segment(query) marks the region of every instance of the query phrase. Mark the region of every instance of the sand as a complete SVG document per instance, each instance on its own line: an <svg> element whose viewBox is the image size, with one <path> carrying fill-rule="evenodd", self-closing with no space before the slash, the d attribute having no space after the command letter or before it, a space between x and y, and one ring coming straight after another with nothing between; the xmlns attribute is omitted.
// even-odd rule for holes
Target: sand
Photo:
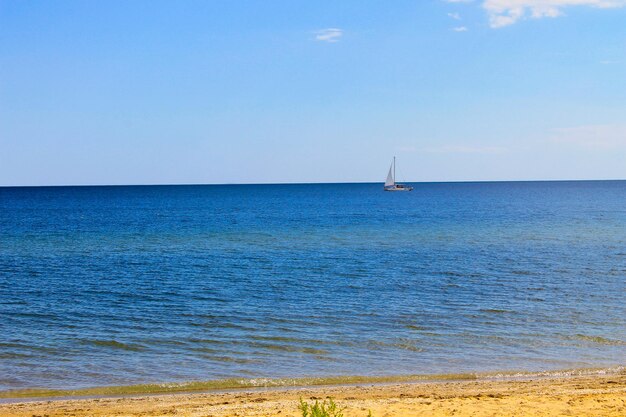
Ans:
<svg viewBox="0 0 626 417"><path fill-rule="evenodd" d="M40 401L0 404L0 416L6 417L101 416L196 416L200 417L245 416L287 417L300 415L297 407L299 398L309 402L330 397L345 408L344 417L367 416L369 409L374 417L397 416L620 416L626 416L626 375L607 375L539 378L527 380L477 381L375 385L343 387L326 387L268 390L257 390L244 392L177 394L115 398L84 399Z"/></svg>

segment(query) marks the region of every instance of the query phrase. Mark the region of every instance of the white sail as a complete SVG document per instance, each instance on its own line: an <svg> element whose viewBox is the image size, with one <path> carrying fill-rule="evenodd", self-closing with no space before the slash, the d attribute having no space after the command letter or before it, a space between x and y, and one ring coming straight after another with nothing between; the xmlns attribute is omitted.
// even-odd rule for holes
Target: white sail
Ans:
<svg viewBox="0 0 626 417"><path fill-rule="evenodd" d="M386 187L395 185L395 182L393 176L393 171L392 173L393 167L393 163L390 167L384 186Z"/></svg>

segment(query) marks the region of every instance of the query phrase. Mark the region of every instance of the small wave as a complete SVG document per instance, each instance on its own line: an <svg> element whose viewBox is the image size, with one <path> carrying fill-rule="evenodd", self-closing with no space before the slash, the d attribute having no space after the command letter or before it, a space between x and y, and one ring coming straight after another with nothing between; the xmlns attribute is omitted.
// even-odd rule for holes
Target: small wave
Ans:
<svg viewBox="0 0 626 417"><path fill-rule="evenodd" d="M107 396L166 393L223 390L252 388L287 387L300 387L330 385L340 385L415 382L426 381L476 380L476 374L438 374L434 375L410 375L388 376L341 376L298 378L259 378L245 379L237 378L217 380L179 382L123 386L109 386L71 390L57 389L31 389L0 391L0 398L64 397Z"/></svg>
<svg viewBox="0 0 626 417"><path fill-rule="evenodd" d="M287 352L302 353L316 355L326 355L330 353L326 350L308 347L301 347L289 345L284 345L264 343L254 343L253 346L254 346L270 350L283 351Z"/></svg>
<svg viewBox="0 0 626 417"><path fill-rule="evenodd" d="M83 344L109 348L116 349L131 351L140 351L145 349L145 346L139 344L125 343L120 342L115 340L82 340L81 343Z"/></svg>
<svg viewBox="0 0 626 417"><path fill-rule="evenodd" d="M531 371L522 371L498 372L478 374L478 376L487 379L527 378L536 377L560 377L583 376L608 375L614 375L626 373L626 366L614 366L616 367L604 368L585 368L560 370L542 371L535 372Z"/></svg>
<svg viewBox="0 0 626 417"><path fill-rule="evenodd" d="M18 305L27 305L27 302L22 300L2 300L1 302L0 300L0 305L13 305L11 306ZM0 272L4 272L1 270L0 268Z"/></svg>
<svg viewBox="0 0 626 417"><path fill-rule="evenodd" d="M427 327L415 325L405 325L406 328L412 330L420 331L424 331L429 330Z"/></svg>
<svg viewBox="0 0 626 417"><path fill-rule="evenodd" d="M24 344L20 343L15 343L7 342L5 343L0 343L0 348L10 348L24 350L31 352L34 352L46 354L54 354L59 352L59 349L46 346Z"/></svg>
<svg viewBox="0 0 626 417"><path fill-rule="evenodd" d="M370 341L368 344L370 347L393 348L415 352L423 352L424 349L415 345L412 341L408 340L397 340L399 341L392 342Z"/></svg>
<svg viewBox="0 0 626 417"><path fill-rule="evenodd" d="M188 344L184 341L175 340L169 339L141 339L141 342L147 343L149 345L173 346L185 346Z"/></svg>
<svg viewBox="0 0 626 417"><path fill-rule="evenodd" d="M53 314L46 313L26 312L13 312L12 315L13 317L17 317L35 319L50 319L55 320L59 318L57 315Z"/></svg>
<svg viewBox="0 0 626 417"><path fill-rule="evenodd" d="M488 313L497 314L512 313L512 311L503 309L480 309L481 312Z"/></svg>
<svg viewBox="0 0 626 417"><path fill-rule="evenodd" d="M196 348L191 348L191 351L203 353L219 353L221 350L205 347L198 347Z"/></svg>
<svg viewBox="0 0 626 417"><path fill-rule="evenodd" d="M202 327L214 329L218 328L223 329L236 329L240 330L255 331L254 327L246 326L238 324L226 322L197 321L191 321L187 323L194 327Z"/></svg>
<svg viewBox="0 0 626 417"><path fill-rule="evenodd" d="M437 374L377 376L337 376L302 378L254 378L248 379L237 378L217 380L178 382L123 386L112 386L89 388L73 390L35 389L0 391L0 398L56 397L107 396L186 392L223 390L253 388L286 387L294 387L373 384L388 383L408 383L424 381L435 382L439 381L488 380L546 377L557 377L607 375L626 374L626 366L618 366L610 368L590 368L534 372L530 371L523 372L510 371L504 372L444 374Z"/></svg>
<svg viewBox="0 0 626 417"><path fill-rule="evenodd" d="M27 346L27 345L22 344L18 343L4 342L0 342L0 347L10 347L8 348L16 347L21 348Z"/></svg>
<svg viewBox="0 0 626 417"><path fill-rule="evenodd" d="M17 359L30 358L33 356L31 355L22 353L12 352L0 352L0 359Z"/></svg>
<svg viewBox="0 0 626 417"><path fill-rule="evenodd" d="M339 342L308 338L302 338L283 336L271 336L255 335L251 335L250 339L262 341L291 343L304 344L327 345L344 345L344 343Z"/></svg>
<svg viewBox="0 0 626 417"><path fill-rule="evenodd" d="M626 342L621 340L617 340L605 338L600 336L592 336L581 334L576 334L570 338L574 339L586 341L604 345L626 346Z"/></svg>
<svg viewBox="0 0 626 417"><path fill-rule="evenodd" d="M225 345L231 343L231 342L225 341L226 340L210 339L191 338L187 339L188 342L194 344L202 344L221 345ZM238 343L238 341L232 341L233 345Z"/></svg>
<svg viewBox="0 0 626 417"><path fill-rule="evenodd" d="M260 363L261 361L257 359L241 358L234 357L230 356L216 355L205 355L201 355L201 358L216 362L227 362L232 363L243 364Z"/></svg>

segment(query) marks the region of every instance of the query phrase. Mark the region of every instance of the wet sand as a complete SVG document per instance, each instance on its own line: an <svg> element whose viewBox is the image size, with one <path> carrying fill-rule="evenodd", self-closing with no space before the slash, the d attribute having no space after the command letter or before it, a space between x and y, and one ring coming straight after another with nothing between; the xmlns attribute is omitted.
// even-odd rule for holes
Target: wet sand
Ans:
<svg viewBox="0 0 626 417"><path fill-rule="evenodd" d="M298 403L299 398L309 402L331 397L340 405L345 407L344 417L367 416L369 409L374 417L397 416L626 416L626 374L607 375L537 378L528 380L472 381L332 387L325 387L247 391L243 392L176 394L117 398L84 399L40 401L0 404L0 415L5 417L106 416L191 416L195 417L256 416L276 417L299 416Z"/></svg>

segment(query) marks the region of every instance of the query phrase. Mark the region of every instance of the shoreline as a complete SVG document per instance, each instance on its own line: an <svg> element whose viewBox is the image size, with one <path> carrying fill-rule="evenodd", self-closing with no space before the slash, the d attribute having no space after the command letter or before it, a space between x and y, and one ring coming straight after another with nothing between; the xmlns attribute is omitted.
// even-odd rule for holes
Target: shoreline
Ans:
<svg viewBox="0 0 626 417"><path fill-rule="evenodd" d="M472 381L484 382L495 381L511 381L531 379L541 379L622 375L626 375L626 365L617 365L609 367L576 368L541 371L499 371L446 374L426 374L375 376L361 376L357 375L341 376L286 378L233 378L217 380L173 382L127 385L101 386L71 389L37 388L0 391L0 405L26 401L54 401L90 399L125 398L136 396L178 395L205 393L226 393L316 388L347 387L357 387L367 385L380 386L398 384L415 384Z"/></svg>
<svg viewBox="0 0 626 417"><path fill-rule="evenodd" d="M430 416L434 415L477 416L500 415L532 416L577 415L626 416L626 368L612 373L598 373L583 375L528 375L505 379L482 379L451 381L375 384L362 384L351 386L280 387L221 392L149 394L131 396L84 399L62 399L4 403L0 404L0 415L7 417L30 417L34 415L53 417L72 415L76 417L99 416L167 416L216 417L237 416L294 417L301 415L297 408L300 398L311 403L331 397L344 409L345 417L367 416L370 409L374 417L389 416Z"/></svg>

